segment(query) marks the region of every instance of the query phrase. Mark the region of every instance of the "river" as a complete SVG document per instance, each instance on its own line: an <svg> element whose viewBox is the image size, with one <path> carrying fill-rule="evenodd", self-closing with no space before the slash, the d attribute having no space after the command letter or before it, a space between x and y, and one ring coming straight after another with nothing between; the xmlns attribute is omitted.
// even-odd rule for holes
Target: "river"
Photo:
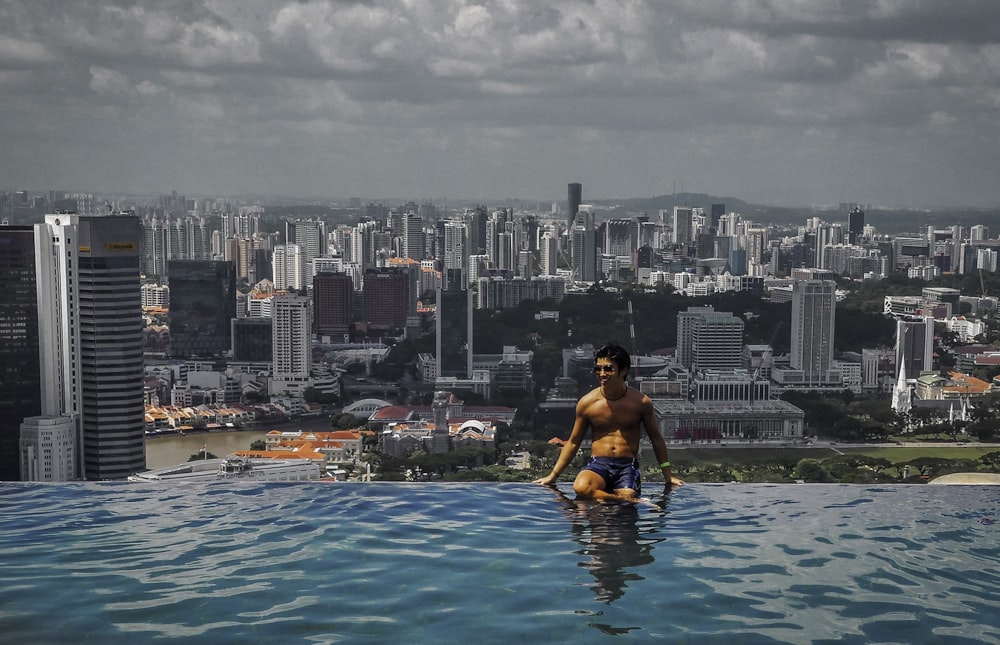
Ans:
<svg viewBox="0 0 1000 645"><path fill-rule="evenodd" d="M198 453L203 446L207 445L207 451L220 458L237 450L248 450L252 442L263 439L268 432L277 429L289 431L299 430L324 431L331 430L329 417L321 417L298 420L286 423L266 426L262 429L244 430L232 432L203 432L184 435L171 435L146 438L146 464L149 469L164 468L187 462L192 455Z"/></svg>

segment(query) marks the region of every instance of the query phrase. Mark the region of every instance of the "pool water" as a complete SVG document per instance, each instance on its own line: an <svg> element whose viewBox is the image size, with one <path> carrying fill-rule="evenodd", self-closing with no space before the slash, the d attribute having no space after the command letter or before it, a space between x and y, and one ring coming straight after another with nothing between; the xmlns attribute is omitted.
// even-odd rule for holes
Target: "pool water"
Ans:
<svg viewBox="0 0 1000 645"><path fill-rule="evenodd" d="M809 485L688 485L671 494L661 512L650 506L576 503L561 492L531 484L333 484L325 483L170 486L117 484L2 484L0 493L0 643L137 643L168 639L192 643L586 643L624 640L673 643L1000 643L1000 487Z"/></svg>

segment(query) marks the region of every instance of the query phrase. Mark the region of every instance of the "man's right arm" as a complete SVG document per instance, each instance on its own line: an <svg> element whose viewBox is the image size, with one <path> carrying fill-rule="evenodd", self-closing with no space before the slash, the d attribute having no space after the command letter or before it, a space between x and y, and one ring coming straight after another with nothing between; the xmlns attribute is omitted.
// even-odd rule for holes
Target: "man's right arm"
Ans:
<svg viewBox="0 0 1000 645"><path fill-rule="evenodd" d="M570 437L564 445L556 462L549 474L536 480L535 483L546 485L553 483L570 463L578 452L589 425L589 421L584 413L586 396L576 405L576 417Z"/></svg>

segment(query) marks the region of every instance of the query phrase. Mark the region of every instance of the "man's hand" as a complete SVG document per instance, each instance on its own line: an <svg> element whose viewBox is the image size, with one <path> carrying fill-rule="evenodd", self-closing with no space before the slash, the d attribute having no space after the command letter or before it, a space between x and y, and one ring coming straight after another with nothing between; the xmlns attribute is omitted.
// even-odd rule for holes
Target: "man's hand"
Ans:
<svg viewBox="0 0 1000 645"><path fill-rule="evenodd" d="M557 477L550 474L535 480L533 483L549 486L555 485L553 483Z"/></svg>

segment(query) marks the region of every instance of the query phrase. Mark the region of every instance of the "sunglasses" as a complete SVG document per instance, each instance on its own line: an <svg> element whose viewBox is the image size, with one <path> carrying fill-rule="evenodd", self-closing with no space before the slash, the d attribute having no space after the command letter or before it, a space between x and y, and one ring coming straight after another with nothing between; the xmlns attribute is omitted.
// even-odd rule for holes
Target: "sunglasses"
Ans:
<svg viewBox="0 0 1000 645"><path fill-rule="evenodd" d="M617 371L617 367L610 365L595 365L593 369L595 374L600 373L614 373Z"/></svg>

